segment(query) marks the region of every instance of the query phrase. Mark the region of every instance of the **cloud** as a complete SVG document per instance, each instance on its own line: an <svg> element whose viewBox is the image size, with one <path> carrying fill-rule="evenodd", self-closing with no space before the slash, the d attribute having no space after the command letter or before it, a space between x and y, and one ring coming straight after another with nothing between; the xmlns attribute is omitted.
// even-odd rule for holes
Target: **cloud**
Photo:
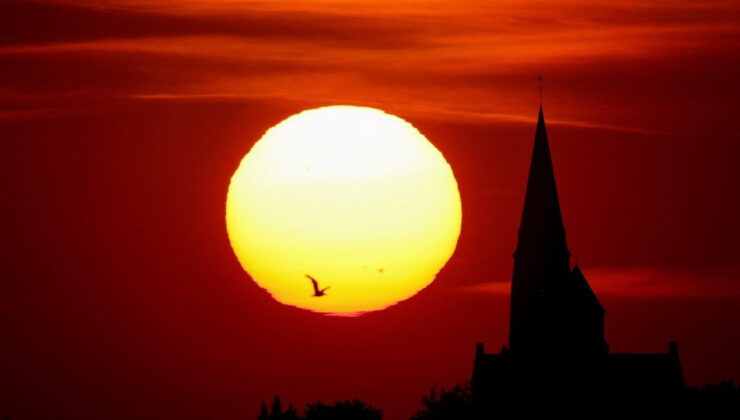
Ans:
<svg viewBox="0 0 740 420"><path fill-rule="evenodd" d="M740 298L740 267L730 267L719 269L710 269L703 271L694 269L688 270L671 269L652 267L641 267L627 268L618 267L614 268L605 268L585 269L584 273L590 286L598 296L608 296L655 299L664 298L705 299ZM465 287L462 291L474 293L510 294L510 282L487 282Z"/></svg>
<svg viewBox="0 0 740 420"><path fill-rule="evenodd" d="M115 98L186 100L249 99L370 105L436 118L478 122L531 122L532 104L537 102L535 75L546 72L546 98L557 98L559 114L550 114L549 123L592 129L659 135L684 131L684 127L645 118L646 110L664 109L666 114L703 113L730 121L730 113L696 104L733 101L733 90L716 86L716 80L733 71L724 58L739 50L736 8L729 3L682 2L681 9L658 2L598 2L598 8L574 1L560 2L556 8L536 1L498 3L475 1L456 5L437 1L407 1L381 7L374 1L241 2L237 1L185 1L176 3L150 0L85 1L63 0L45 3L8 2L10 11L0 21L6 29L0 36L1 76L7 88L17 93L49 94L92 89ZM702 133L719 125L709 123L693 130Z"/></svg>

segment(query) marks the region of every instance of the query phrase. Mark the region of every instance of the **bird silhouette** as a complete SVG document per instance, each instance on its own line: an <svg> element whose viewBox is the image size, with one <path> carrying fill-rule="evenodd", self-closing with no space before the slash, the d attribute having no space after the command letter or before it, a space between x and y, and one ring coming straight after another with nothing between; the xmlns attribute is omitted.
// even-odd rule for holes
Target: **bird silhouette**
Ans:
<svg viewBox="0 0 740 420"><path fill-rule="evenodd" d="M319 289L318 283L316 279L307 274L305 274L307 278L309 278L311 281L313 285L314 292L313 297L320 297L325 295L325 291L330 288L328 286L322 289Z"/></svg>

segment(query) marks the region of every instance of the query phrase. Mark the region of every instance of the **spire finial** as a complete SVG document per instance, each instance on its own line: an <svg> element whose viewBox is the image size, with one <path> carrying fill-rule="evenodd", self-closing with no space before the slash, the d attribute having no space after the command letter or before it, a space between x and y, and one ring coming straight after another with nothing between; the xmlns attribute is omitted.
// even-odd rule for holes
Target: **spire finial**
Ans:
<svg viewBox="0 0 740 420"><path fill-rule="evenodd" d="M542 75L538 75L537 80L538 78L539 85L540 107L542 106L542 102L543 84L543 77Z"/></svg>

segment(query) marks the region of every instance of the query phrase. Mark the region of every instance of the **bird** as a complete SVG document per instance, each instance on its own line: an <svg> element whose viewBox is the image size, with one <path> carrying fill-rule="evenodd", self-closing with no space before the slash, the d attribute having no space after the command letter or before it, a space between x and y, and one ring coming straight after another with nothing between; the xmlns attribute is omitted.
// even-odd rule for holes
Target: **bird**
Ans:
<svg viewBox="0 0 740 420"><path fill-rule="evenodd" d="M313 297L320 297L325 295L325 291L331 287L328 286L322 289L319 289L318 283L316 279L307 274L305 274L306 277L310 279L313 285L314 292Z"/></svg>

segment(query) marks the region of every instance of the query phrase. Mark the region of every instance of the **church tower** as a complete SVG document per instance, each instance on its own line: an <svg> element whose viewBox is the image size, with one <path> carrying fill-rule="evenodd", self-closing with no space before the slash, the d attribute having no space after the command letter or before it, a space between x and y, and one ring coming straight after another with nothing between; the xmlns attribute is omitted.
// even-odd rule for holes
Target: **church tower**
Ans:
<svg viewBox="0 0 740 420"><path fill-rule="evenodd" d="M607 350L603 335L603 309L577 267L571 273L567 246L542 108L540 107L517 245L514 255L514 266L511 291L509 348L513 355L523 355L552 354L561 352L596 353Z"/></svg>
<svg viewBox="0 0 740 420"><path fill-rule="evenodd" d="M549 414L558 411L572 415L574 409L609 407L637 407L648 401L655 407L660 407L684 388L682 373L676 343L670 344L668 353L642 354L611 354L604 338L604 310L579 267L570 268L570 254L567 247L543 113L540 106L514 262L511 289L509 343L497 354L487 354L482 343L477 343L471 385L473 408L476 418L486 419L515 413L519 415L539 411Z"/></svg>

